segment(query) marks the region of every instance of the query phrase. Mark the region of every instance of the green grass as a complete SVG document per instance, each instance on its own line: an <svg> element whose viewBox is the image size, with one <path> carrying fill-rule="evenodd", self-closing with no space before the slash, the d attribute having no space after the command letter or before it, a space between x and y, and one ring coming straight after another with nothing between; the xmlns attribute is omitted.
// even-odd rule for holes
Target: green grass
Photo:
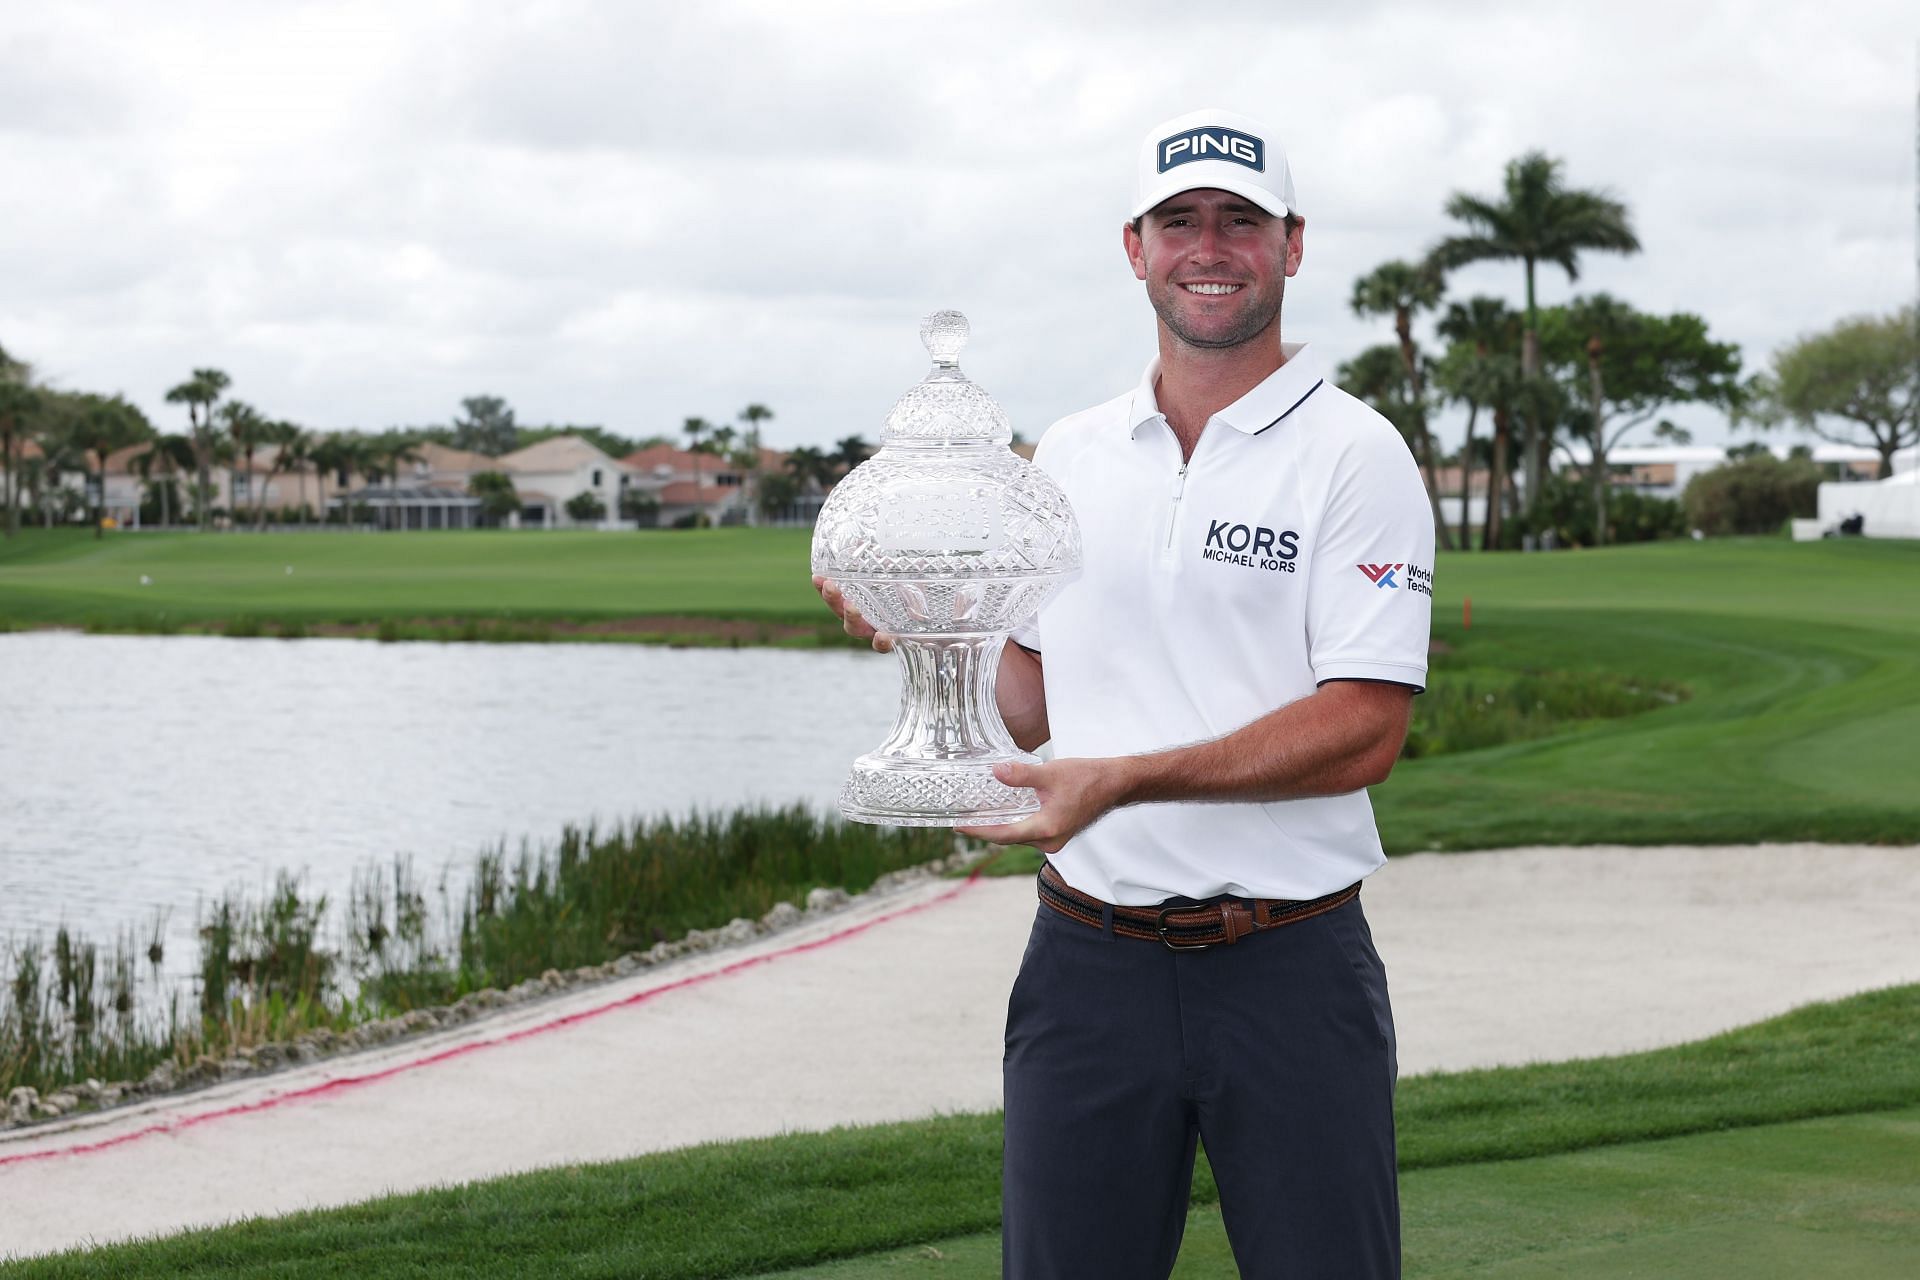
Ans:
<svg viewBox="0 0 1920 1280"><path fill-rule="evenodd" d="M807 578L808 530L724 530L630 533L469 531L404 533L291 533L266 535L124 534L97 541L80 531L28 531L0 545L0 626L63 625L110 631L222 630L232 621L251 634L297 625L394 623L390 638L459 638L460 621L588 622L645 617L731 619L816 629L826 615Z"/></svg>
<svg viewBox="0 0 1920 1280"><path fill-rule="evenodd" d="M1621 1277L1861 1280L1909 1280L1920 1252L1920 1196L1912 1177L1920 1156L1920 1108L1601 1148L1576 1154L1415 1172L1401 1186L1406 1277L1576 1277L1587 1280ZM1000 1275L1000 1234L983 1232L868 1256L773 1273L767 1280L864 1280L923 1276L954 1280L983 1280ZM1203 1280L1237 1274L1220 1209L1208 1204L1190 1212L1174 1279Z"/></svg>
<svg viewBox="0 0 1920 1280"><path fill-rule="evenodd" d="M1827 1231L1841 1249L1911 1243L1920 1204L1910 1173L1920 1152L1920 985L1815 1006L1691 1045L1614 1058L1408 1078L1398 1101L1409 1257L1461 1268L1519 1254L1575 1259L1573 1271L1511 1274L1619 1274L1579 1270L1580 1249L1645 1248L1647 1232L1699 1233L1699 1255L1708 1259L1731 1224L1758 1220L1794 1258L1808 1256L1803 1232ZM705 1277L753 1275L972 1237L976 1253L998 1224L999 1116L963 1116L701 1147L614 1162L570 1166L20 1263L0 1271L7 1276L170 1275L402 1276L435 1274ZM1203 1160L1196 1171L1195 1204L1216 1204L1218 1193ZM1876 1118L1784 1127L1818 1117L1871 1116ZM1197 1237L1194 1258L1216 1247Z"/></svg>
<svg viewBox="0 0 1920 1280"><path fill-rule="evenodd" d="M1920 835L1920 543L1737 541L1661 544L1550 556L1455 556L1441 561L1434 634L1450 651L1436 660L1435 681L1446 680L1449 665L1624 673L1687 688L1687 700L1623 719L1591 721L1552 738L1405 762L1373 797L1388 850L1485 848L1527 843L1685 843L1805 840L1912 842ZM1461 626L1461 600L1473 598L1473 627Z"/></svg>

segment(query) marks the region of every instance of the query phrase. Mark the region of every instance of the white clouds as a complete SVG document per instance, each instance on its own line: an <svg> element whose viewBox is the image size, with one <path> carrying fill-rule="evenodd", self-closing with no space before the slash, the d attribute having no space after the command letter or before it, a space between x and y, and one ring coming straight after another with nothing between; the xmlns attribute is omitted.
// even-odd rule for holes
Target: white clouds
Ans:
<svg viewBox="0 0 1920 1280"><path fill-rule="evenodd" d="M1897 305L1911 295L1913 20L1898 6L1620 6L1581 12L1515 4L1351 6L1319 16L1219 22L1144 5L1077 6L469 4L109 7L0 20L0 220L0 341L80 385L125 389L164 422L163 391L193 365L219 363L263 411L321 425L443 420L463 394L506 394L525 420L576 419L643 434L756 400L773 405L781 444L872 433L893 396L919 372L914 321L932 306L959 305L976 320L969 364L1027 431L1130 382L1149 349L1152 322L1116 244L1140 129L1203 101L1265 114L1282 128L1309 216L1307 269L1289 290L1288 330L1346 355L1386 335L1345 310L1352 279L1386 258L1416 255L1449 229L1440 206L1450 191L1496 192L1505 160L1534 146L1564 157L1576 185L1609 187L1632 207L1646 252L1586 263L1580 288L1607 289L1646 307L1699 311L1759 363L1779 342L1845 314ZM1518 296L1518 268L1462 272L1453 290ZM1547 271L1544 302L1574 291Z"/></svg>

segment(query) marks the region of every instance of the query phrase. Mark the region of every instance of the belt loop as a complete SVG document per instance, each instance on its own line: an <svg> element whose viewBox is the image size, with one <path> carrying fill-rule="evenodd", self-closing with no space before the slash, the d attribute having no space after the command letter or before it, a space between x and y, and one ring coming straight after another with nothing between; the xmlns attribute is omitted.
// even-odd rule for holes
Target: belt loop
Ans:
<svg viewBox="0 0 1920 1280"><path fill-rule="evenodd" d="M1104 937L1109 941L1114 941L1116 936L1114 930L1114 904L1102 902L1102 928Z"/></svg>

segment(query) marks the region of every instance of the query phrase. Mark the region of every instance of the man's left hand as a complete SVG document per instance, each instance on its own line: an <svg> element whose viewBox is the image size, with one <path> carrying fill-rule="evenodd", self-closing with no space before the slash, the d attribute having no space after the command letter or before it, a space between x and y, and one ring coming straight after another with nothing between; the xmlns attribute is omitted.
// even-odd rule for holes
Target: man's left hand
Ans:
<svg viewBox="0 0 1920 1280"><path fill-rule="evenodd" d="M1038 813L1014 823L996 826L958 828L959 833L1003 845L1030 845L1051 854L1125 798L1128 757L1107 758L1068 758L1040 764L1004 763L994 767L995 778L1008 786L1033 788L1043 806Z"/></svg>

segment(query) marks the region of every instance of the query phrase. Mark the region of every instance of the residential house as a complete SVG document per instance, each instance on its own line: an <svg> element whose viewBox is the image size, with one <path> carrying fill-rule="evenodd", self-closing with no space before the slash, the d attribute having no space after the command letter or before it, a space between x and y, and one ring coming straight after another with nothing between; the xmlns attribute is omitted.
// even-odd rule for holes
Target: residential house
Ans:
<svg viewBox="0 0 1920 1280"><path fill-rule="evenodd" d="M614 459L580 436L564 435L551 438L490 460L487 469L506 471L511 476L523 506L512 527L597 527L619 520L622 496L633 482L633 469L625 462ZM593 493L606 514L597 521L577 522L566 512L567 503L581 493Z"/></svg>

